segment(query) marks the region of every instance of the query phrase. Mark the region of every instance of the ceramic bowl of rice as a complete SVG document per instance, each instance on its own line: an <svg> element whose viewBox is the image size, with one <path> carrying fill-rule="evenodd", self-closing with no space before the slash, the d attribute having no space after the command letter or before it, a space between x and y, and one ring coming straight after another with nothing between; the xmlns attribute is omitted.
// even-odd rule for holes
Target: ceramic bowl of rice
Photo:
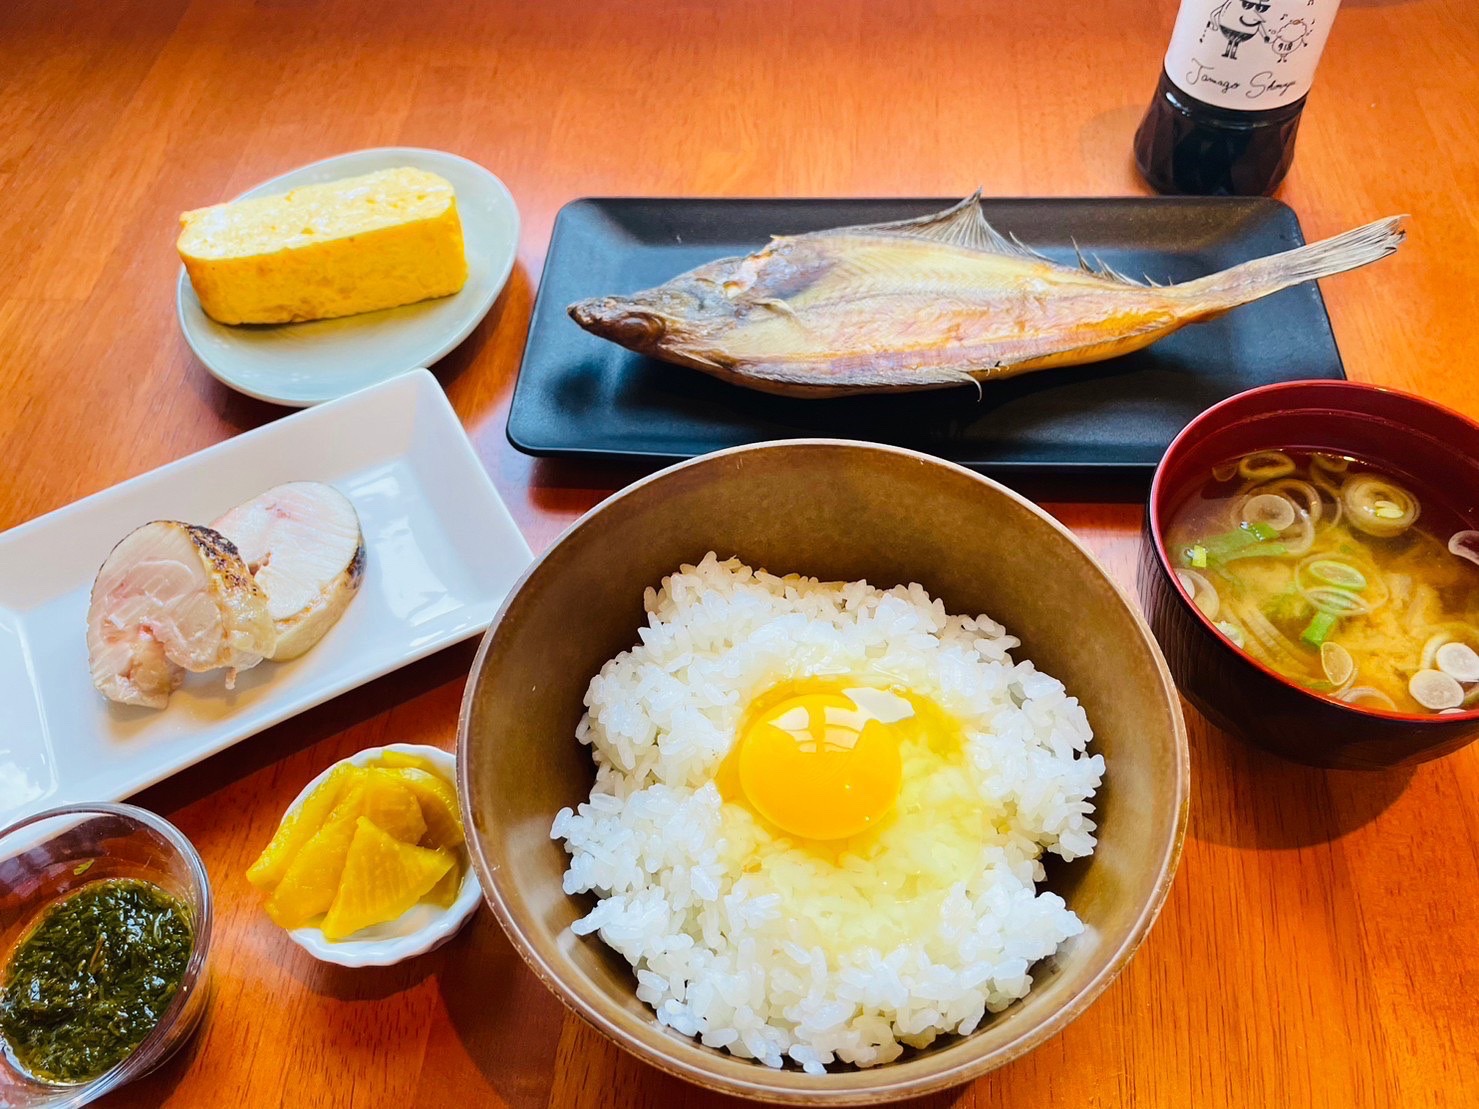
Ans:
<svg viewBox="0 0 1479 1109"><path fill-rule="evenodd" d="M466 691L459 734L460 791L472 854L487 899L527 964L579 1017L648 1063L707 1088L771 1102L862 1104L913 1096L968 1081L1033 1049L1081 1014L1124 967L1154 921L1175 873L1187 816L1189 763L1181 709L1164 661L1134 605L1068 531L1018 494L967 470L908 450L841 441L801 440L736 448L670 467L621 491L584 516L531 567L485 636Z"/></svg>

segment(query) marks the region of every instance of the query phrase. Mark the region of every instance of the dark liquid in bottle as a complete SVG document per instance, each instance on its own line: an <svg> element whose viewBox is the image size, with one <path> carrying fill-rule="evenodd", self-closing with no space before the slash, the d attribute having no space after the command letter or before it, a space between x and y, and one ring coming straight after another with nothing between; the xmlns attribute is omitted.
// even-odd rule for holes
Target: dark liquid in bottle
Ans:
<svg viewBox="0 0 1479 1109"><path fill-rule="evenodd" d="M1304 98L1267 111L1239 111L1216 107L1192 98L1175 85L1163 70L1153 101L1136 134L1134 145L1137 166L1148 183L1160 193L1192 195L1270 195L1290 169Z"/></svg>

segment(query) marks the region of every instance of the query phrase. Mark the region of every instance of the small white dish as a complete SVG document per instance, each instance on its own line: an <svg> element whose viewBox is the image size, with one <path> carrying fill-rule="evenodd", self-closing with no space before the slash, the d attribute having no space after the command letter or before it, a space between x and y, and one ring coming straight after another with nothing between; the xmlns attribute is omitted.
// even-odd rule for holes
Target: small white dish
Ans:
<svg viewBox="0 0 1479 1109"><path fill-rule="evenodd" d="M336 401L277 420L0 534L0 824L61 804L121 799L282 720L483 630L531 559L530 551L483 468L443 391L428 371L422 369ZM301 659L260 664L239 674L234 692L225 690L221 673L191 675L161 711L108 702L92 685L84 624L93 578L110 549L132 529L157 518L205 522L275 484L298 480L327 481L349 497L358 512L367 550L363 585L337 624Z"/></svg>
<svg viewBox="0 0 1479 1109"><path fill-rule="evenodd" d="M446 908L424 903L414 906L396 920L365 929L342 941L330 942L316 926L289 930L288 937L319 960L344 967L388 966L428 952L448 941L472 917L482 899L480 887L465 846L458 849L459 865L463 867L463 879L455 902ZM366 766L390 751L423 757L438 766L443 776L455 786L457 779L454 755L438 748L422 745L394 744L363 750L327 768L306 785L284 813L283 819L295 811L338 765Z"/></svg>
<svg viewBox="0 0 1479 1109"><path fill-rule="evenodd" d="M299 408L332 399L439 360L461 343L487 314L512 273L520 231L518 210L509 191L498 178L478 164L446 152L415 148L377 148L341 155L298 168L253 188L233 200L279 194L301 185L321 183L390 168L413 167L440 174L454 185L470 275L463 289L451 296L386 310L335 319L280 325L223 325L205 315L182 265L178 278L177 307L184 338L212 375L233 389L258 399ZM203 197L197 208L218 201Z"/></svg>

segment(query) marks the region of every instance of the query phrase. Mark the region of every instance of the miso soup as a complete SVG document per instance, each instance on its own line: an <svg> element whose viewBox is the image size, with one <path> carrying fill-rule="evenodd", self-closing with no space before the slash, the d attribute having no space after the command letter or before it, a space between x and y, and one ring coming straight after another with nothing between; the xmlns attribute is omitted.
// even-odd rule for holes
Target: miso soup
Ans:
<svg viewBox="0 0 1479 1109"><path fill-rule="evenodd" d="M1204 487L1177 510L1166 533L1167 547L1179 580L1198 608L1240 649L1285 677L1313 691L1360 708L1408 713L1456 713L1479 708L1479 532L1473 531L1427 493L1356 459L1320 453L1265 451L1214 466Z"/></svg>

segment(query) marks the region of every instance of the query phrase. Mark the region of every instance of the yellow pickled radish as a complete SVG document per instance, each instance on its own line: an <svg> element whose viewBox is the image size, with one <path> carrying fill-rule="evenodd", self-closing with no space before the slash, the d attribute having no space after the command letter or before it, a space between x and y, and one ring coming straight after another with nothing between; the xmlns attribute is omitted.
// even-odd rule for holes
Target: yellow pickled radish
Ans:
<svg viewBox="0 0 1479 1109"><path fill-rule="evenodd" d="M431 760L422 756L393 750L389 750L382 753L377 760L377 766L388 768L415 768L438 776L442 773L439 766Z"/></svg>
<svg viewBox="0 0 1479 1109"><path fill-rule="evenodd" d="M371 925L395 919L421 899L446 908L459 894L465 869L457 850L465 841L454 786L435 763L416 755L386 752L370 766L339 765L282 822L272 841L247 872L250 881L268 893L266 908L271 919L288 930L317 923L332 941Z"/></svg>
<svg viewBox="0 0 1479 1109"><path fill-rule="evenodd" d="M338 891L321 925L325 937L331 941L341 940L366 927L395 919L422 899L456 863L452 852L415 846L398 840L365 817L359 817L344 864Z"/></svg>
<svg viewBox="0 0 1479 1109"><path fill-rule="evenodd" d="M309 794L299 807L285 816L269 844L247 870L248 881L259 888L271 889L280 881L298 852L320 829L349 784L364 773L361 769L347 764L341 764L331 771L324 781Z"/></svg>
<svg viewBox="0 0 1479 1109"><path fill-rule="evenodd" d="M355 784L329 815L323 825L296 854L266 905L266 910L273 921L285 929L301 927L329 908L339 887L340 878L360 814L364 811L364 784Z"/></svg>
<svg viewBox="0 0 1479 1109"><path fill-rule="evenodd" d="M341 874L358 819L366 818L390 835L413 845L427 832L417 799L406 786L383 770L356 768L357 774L348 779L351 784L318 831L298 851L266 905L270 917L283 928L299 928L330 907L339 886Z"/></svg>
<svg viewBox="0 0 1479 1109"><path fill-rule="evenodd" d="M451 848L461 845L465 839L459 811L455 787L441 775L410 767L386 769L386 774L393 774L417 798L426 824L425 836L418 841L424 846Z"/></svg>
<svg viewBox="0 0 1479 1109"><path fill-rule="evenodd" d="M363 815L394 838L412 844L418 843L427 832L427 823L415 793L391 771L375 768L366 771L364 801Z"/></svg>
<svg viewBox="0 0 1479 1109"><path fill-rule="evenodd" d="M443 908L450 907L456 900L462 888L463 867L457 863L454 856L454 864L429 892L422 899Z"/></svg>

